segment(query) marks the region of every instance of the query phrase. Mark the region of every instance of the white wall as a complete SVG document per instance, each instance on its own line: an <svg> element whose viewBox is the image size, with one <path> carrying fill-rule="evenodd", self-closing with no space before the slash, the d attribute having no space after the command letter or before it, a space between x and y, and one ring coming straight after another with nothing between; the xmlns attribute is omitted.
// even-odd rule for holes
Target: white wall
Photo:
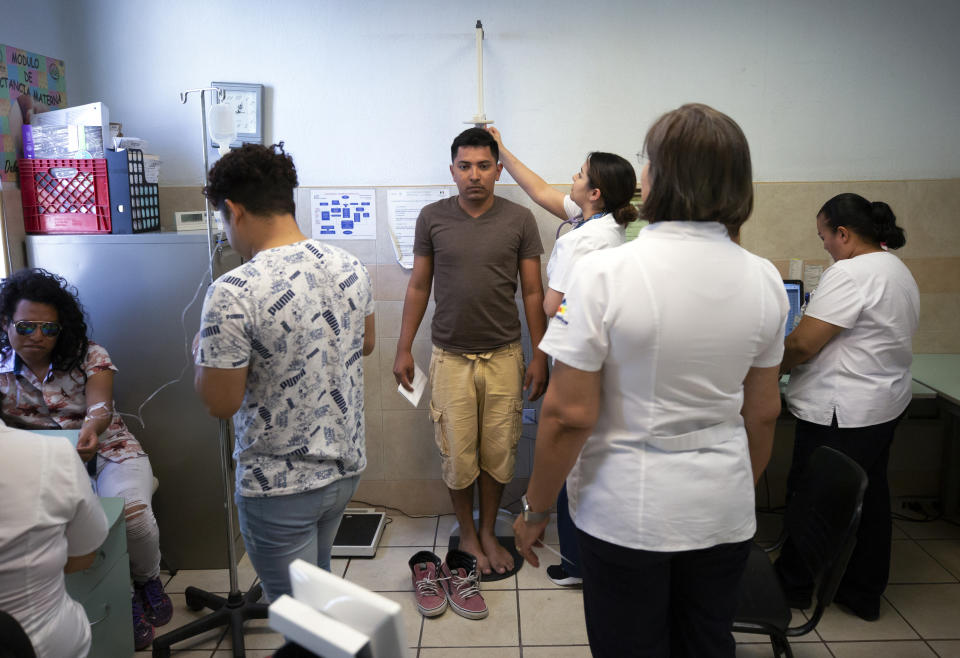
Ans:
<svg viewBox="0 0 960 658"><path fill-rule="evenodd" d="M20 48L43 55L67 60L67 75L73 74L70 65L74 63L67 53L72 53L78 36L75 32L66 29L66 3L55 0L32 0L25 2L14 0L0 0L0 43Z"/></svg>
<svg viewBox="0 0 960 658"><path fill-rule="evenodd" d="M147 138L164 162L162 185L200 184L199 100L180 105L177 92L218 80L264 83L267 87L266 139L285 140L297 163L302 185L375 185L447 183L448 143L475 111L473 22L480 17L485 25L486 109L516 153L551 182L566 182L589 150L612 150L632 160L652 119L683 102L703 101L731 114L743 127L752 145L756 180L778 181L944 178L960 177L959 3L952 0L905 2L898 0L682 0L452 3L447 1L207 0L34 2L5 2L0 41L66 59L70 104L104 100L128 133ZM61 5L66 50L24 9L14 10L15 29L7 19L7 8Z"/></svg>

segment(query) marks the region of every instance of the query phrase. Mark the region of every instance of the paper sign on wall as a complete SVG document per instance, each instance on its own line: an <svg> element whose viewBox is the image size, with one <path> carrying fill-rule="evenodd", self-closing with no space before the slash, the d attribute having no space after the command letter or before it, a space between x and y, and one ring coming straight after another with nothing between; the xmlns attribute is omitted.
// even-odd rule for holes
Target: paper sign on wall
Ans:
<svg viewBox="0 0 960 658"><path fill-rule="evenodd" d="M323 240L355 240L376 238L376 210L375 191L372 187L367 189L311 190L311 221L313 238Z"/></svg>
<svg viewBox="0 0 960 658"><path fill-rule="evenodd" d="M406 269L411 269L413 265L413 249L416 221L422 208L427 204L449 197L448 189L441 187L425 187L423 188L401 188L388 190L388 224L395 255L399 264Z"/></svg>
<svg viewBox="0 0 960 658"><path fill-rule="evenodd" d="M810 292L814 291L819 285L820 278L824 270L824 267L819 265L805 265L803 269L804 273L803 280L805 291Z"/></svg>

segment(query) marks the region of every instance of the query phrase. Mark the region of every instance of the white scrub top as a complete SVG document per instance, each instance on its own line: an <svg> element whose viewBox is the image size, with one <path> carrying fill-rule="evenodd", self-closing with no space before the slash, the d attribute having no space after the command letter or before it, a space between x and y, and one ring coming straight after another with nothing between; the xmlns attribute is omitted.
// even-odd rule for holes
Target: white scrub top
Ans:
<svg viewBox="0 0 960 658"><path fill-rule="evenodd" d="M575 265L583 255L598 250L622 245L625 241L625 227L618 225L612 214L607 213L598 218L589 220L578 228L568 231L558 238L554 246L547 264L548 287L561 293L567 291L575 275ZM564 210L570 220L582 216L582 211L571 199L568 194L564 196Z"/></svg>
<svg viewBox="0 0 960 658"><path fill-rule="evenodd" d="M836 262L822 274L819 285L808 304L804 314L845 329L836 335L810 360L793 368L786 394L789 410L798 418L820 425L830 426L835 412L839 428L851 428L877 425L897 418L906 408L912 396L910 369L912 362L912 339L919 322L919 291L912 274L899 258L887 251L864 254Z"/></svg>
<svg viewBox="0 0 960 658"><path fill-rule="evenodd" d="M630 548L657 551L684 551L749 539L755 532L753 476L742 418L743 380L751 367L776 367L781 361L788 303L779 273L769 261L753 255L731 241L724 226L714 222L657 222L642 229L637 240L616 248L588 254L579 261L577 275L539 347L559 361L585 371L603 370L600 418L567 481L571 514L578 528L599 539Z"/></svg>

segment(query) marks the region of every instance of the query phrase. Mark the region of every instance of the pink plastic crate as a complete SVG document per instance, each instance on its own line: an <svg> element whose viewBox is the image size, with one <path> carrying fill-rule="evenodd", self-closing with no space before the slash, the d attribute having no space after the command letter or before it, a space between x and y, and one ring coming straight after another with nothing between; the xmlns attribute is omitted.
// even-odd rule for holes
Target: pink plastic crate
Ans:
<svg viewBox="0 0 960 658"><path fill-rule="evenodd" d="M18 163L25 229L26 233L111 233L111 224L107 163L106 159L19 159Z"/></svg>

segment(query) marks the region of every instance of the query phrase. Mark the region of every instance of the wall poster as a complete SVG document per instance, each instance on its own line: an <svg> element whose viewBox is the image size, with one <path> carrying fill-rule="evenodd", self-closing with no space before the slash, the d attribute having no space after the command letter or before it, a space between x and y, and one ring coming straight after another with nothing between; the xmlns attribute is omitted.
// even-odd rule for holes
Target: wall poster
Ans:
<svg viewBox="0 0 960 658"><path fill-rule="evenodd" d="M53 109L61 109L67 106L64 61L30 52L7 45L0 44L0 155L3 167L0 178L5 181L16 181L16 159L22 156L21 135L21 126L30 123L30 118L35 114Z"/></svg>

